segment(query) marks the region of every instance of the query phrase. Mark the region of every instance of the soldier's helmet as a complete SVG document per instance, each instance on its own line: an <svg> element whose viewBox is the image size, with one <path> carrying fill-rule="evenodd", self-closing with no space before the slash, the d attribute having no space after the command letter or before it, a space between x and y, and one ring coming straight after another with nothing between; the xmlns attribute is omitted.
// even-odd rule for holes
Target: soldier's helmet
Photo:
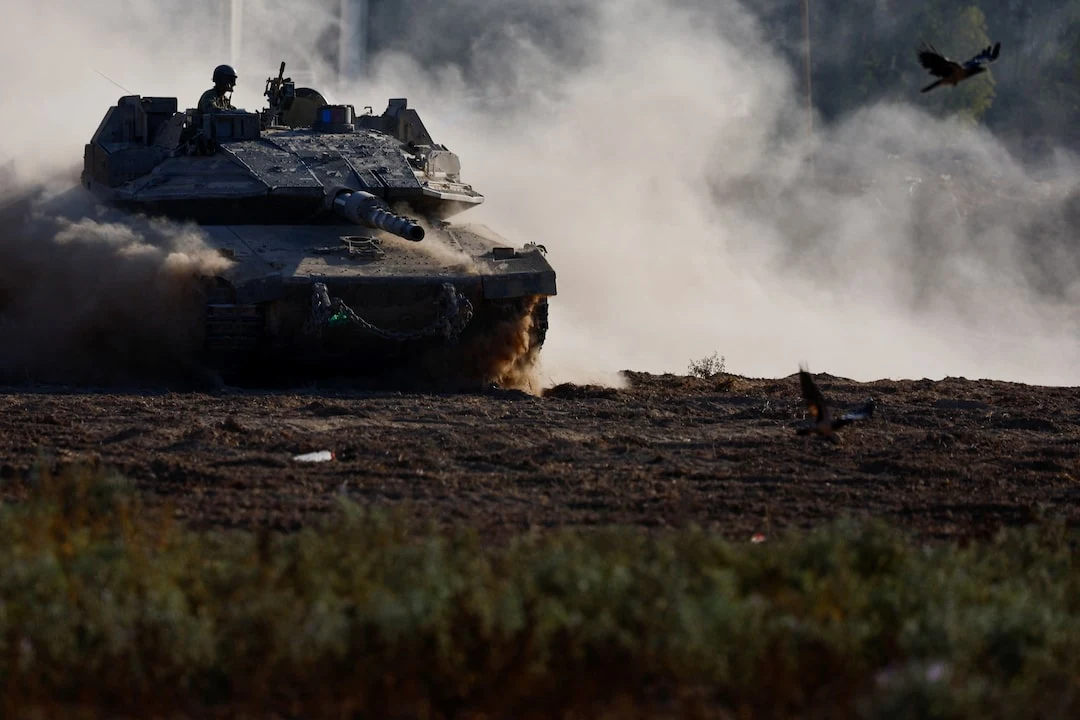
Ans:
<svg viewBox="0 0 1080 720"><path fill-rule="evenodd" d="M237 76L235 72L231 66L223 64L216 67L213 73L213 81L215 84L227 82L236 82Z"/></svg>

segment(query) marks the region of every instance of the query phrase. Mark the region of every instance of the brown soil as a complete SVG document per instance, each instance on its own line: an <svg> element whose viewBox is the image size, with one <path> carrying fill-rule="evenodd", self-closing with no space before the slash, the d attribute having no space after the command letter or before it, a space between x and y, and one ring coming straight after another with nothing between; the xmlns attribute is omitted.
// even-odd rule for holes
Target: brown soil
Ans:
<svg viewBox="0 0 1080 720"><path fill-rule="evenodd" d="M529 528L630 524L646 528L698 524L739 540L789 527L810 527L841 515L878 516L924 537L978 537L1046 515L1080 521L1080 388L1050 388L983 380L855 382L823 375L815 376L825 394L846 405L872 396L879 402L874 419L843 430L840 444L794 435L794 424L804 417L796 376L781 379L699 378L629 372L627 389L563 385L538 397L514 391L451 395L327 391L186 393L119 393L10 388L0 392L0 475L17 477L42 456L60 459L95 456L134 478L139 488L175 505L177 515L197 527L269 526L291 530L324 515L342 494L364 505L399 506L418 519L471 524L495 540ZM314 464L294 462L293 454L332 449L336 460ZM6 483L10 497L19 484Z"/></svg>

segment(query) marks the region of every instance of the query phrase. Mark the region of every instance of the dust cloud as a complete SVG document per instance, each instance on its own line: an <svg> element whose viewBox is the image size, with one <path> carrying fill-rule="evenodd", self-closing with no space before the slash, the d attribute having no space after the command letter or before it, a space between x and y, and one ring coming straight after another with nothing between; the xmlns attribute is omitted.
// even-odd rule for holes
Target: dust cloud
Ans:
<svg viewBox="0 0 1080 720"><path fill-rule="evenodd" d="M469 219L482 219L510 238L546 244L560 283L542 359L547 380L594 380L621 369L684 373L689 362L719 351L731 371L754 376L787 376L803 361L813 370L865 380L889 377L982 377L1045 384L1080 383L1080 249L1075 241L1080 209L1075 159L1060 154L1054 166L1027 168L988 133L958 121L939 120L913 102L871 106L827 129L816 117L810 138L798 82L800 69L787 66L746 12L734 1L706 11L677 2L600 2L588 31L589 53L571 73L529 41L515 52L470 61L492 73L475 85L453 67L425 76L404 57L384 57L378 68L379 89L406 88L436 137L461 154L464 172L488 200ZM471 51L483 57L489 50L478 43Z"/></svg>
<svg viewBox="0 0 1080 720"><path fill-rule="evenodd" d="M198 44L177 42L178 37L195 38L206 31L199 19L179 7L169 12L142 2L85 3L47 0L5 5L8 32L0 50L1 65L12 70L3 102L4 126L0 135L0 164L8 168L8 176L0 186L0 382L38 382L102 386L185 382L191 378L194 351L200 341L203 300L197 276L223 268L229 262L208 250L197 227L144 218L126 219L97 205L78 185L83 149L110 105L126 94L193 94L189 107L209 82L210 70L183 60Z"/></svg>
<svg viewBox="0 0 1080 720"><path fill-rule="evenodd" d="M151 219L120 220L86 206L81 213L74 212L87 198L62 198L63 213L42 209L49 200L47 190L25 189L0 210L0 382L36 382L105 386L167 382L171 384L197 381L195 349L201 341L202 297L198 275L223 269L229 261L207 250L197 229Z"/></svg>
<svg viewBox="0 0 1080 720"><path fill-rule="evenodd" d="M439 22L416 22L401 43L421 48L434 36L470 38L439 62L391 52L372 57L369 76L344 85L333 81L332 68L316 48L334 33L332 14L286 2L247 3L239 57L224 55L224 29L195 3L51 0L14 7L10 24L35 31L11 34L0 60L20 69L6 98L0 164L13 157L19 184L53 177L76 161L106 108L124 93L94 70L143 95L178 95L181 107L193 105L217 62L232 61L241 77L233 103L252 109L262 107L263 81L283 58L303 70L293 78L323 90L332 101L382 109L388 97L408 97L436 139L461 155L464 177L488 200L454 221L481 222L516 243L543 243L559 277L540 372L546 382L612 382L620 369L684 373L690 361L720 352L729 371L752 376L788 376L804 361L812 370L864 380L891 377L982 377L1042 384L1080 384L1080 267L1075 234L1080 222L1076 160L1060 153L1053 165L1026 166L981 128L931 117L925 97L868 107L827 128L816 117L810 137L798 84L801 68L790 67L739 2L507 0L498 7L543 8L547 36L582 39L574 49L521 30L480 0L442 3ZM145 227L126 240L154 251L125 257L141 281L158 277L174 252L197 258L191 229L148 232ZM58 253L64 231L114 237L92 226L62 226L41 246ZM42 286L84 281L75 262ZM4 238L4 255L21 256L28 243ZM122 241L93 244L111 263Z"/></svg>

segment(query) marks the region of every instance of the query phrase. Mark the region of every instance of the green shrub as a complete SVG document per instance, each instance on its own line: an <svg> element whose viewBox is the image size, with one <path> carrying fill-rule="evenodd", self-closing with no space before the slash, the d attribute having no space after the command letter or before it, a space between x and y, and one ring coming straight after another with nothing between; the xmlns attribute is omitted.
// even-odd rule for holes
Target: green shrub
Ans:
<svg viewBox="0 0 1080 720"><path fill-rule="evenodd" d="M295 713L303 716L450 717L656 716L725 711L740 717L870 718L1071 717L1080 712L1079 575L1065 528L1050 524L1004 533L991 544L918 546L885 525L840 522L815 531L778 536L761 545L734 544L694 528L652 536L627 528L525 535L501 547L486 544L472 530L436 531L346 503L321 526L287 535L263 532L193 532L171 522L168 507L147 507L123 480L96 466L77 466L56 474L38 470L21 491L26 500L0 507L0 670L6 716L84 716Z"/></svg>

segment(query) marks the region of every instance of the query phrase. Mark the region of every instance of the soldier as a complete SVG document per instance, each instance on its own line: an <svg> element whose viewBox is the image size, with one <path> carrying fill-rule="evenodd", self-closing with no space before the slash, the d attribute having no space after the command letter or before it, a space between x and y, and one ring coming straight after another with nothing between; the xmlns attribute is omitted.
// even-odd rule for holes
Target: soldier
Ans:
<svg viewBox="0 0 1080 720"><path fill-rule="evenodd" d="M230 110L235 109L230 100L231 94L238 76L230 65L219 65L213 72L213 80L215 86L203 93L199 100L195 116L195 126L199 127L205 114L223 110ZM230 92L230 96L225 95Z"/></svg>

